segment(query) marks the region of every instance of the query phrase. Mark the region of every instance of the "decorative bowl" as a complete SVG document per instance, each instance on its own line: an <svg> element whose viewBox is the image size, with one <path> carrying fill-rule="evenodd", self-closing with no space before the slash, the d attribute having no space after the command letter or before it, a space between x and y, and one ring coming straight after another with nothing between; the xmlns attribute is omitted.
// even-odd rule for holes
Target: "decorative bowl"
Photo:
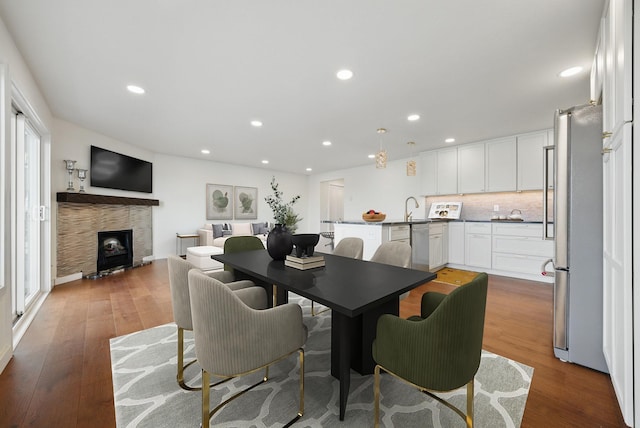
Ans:
<svg viewBox="0 0 640 428"><path fill-rule="evenodd" d="M320 235L318 234L291 234L291 240L295 247L296 257L301 257L305 255L309 257L313 256L315 246L316 246L319 241Z"/></svg>
<svg viewBox="0 0 640 428"><path fill-rule="evenodd" d="M374 214L363 213L362 216L363 220L367 222L380 222L384 220L385 220L386 216L384 213Z"/></svg>

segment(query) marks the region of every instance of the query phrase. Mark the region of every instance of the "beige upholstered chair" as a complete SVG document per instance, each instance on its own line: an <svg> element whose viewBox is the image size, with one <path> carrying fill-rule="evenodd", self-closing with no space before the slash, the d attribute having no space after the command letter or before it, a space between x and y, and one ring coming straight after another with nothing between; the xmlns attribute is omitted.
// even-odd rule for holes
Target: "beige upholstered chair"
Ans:
<svg viewBox="0 0 640 428"><path fill-rule="evenodd" d="M198 390L201 388L187 385L184 380L184 370L196 361L195 359L184 365L184 330L190 331L193 330L188 283L188 272L193 269L199 270L187 261L177 256L169 255L168 260L169 281L171 292L173 313L175 322L178 330L177 369L177 381L181 388L188 390ZM247 300L247 304L252 307L261 309L266 307L266 303L262 303L260 293L265 294L263 287L255 287L251 281L246 281L230 282L225 285L231 290L252 289L242 293Z"/></svg>
<svg viewBox="0 0 640 428"><path fill-rule="evenodd" d="M407 243L399 241L391 241L380 244L370 261L406 268L410 268L412 259L411 254L411 246ZM409 294L409 292L401 294L400 299L406 298Z"/></svg>
<svg viewBox="0 0 640 428"><path fill-rule="evenodd" d="M363 254L363 248L364 244L362 238L352 237L346 237L341 239L335 247L332 254L338 256L347 257L362 260ZM311 311L312 317L328 310L328 308L322 310L318 312L315 312L314 303L312 300L311 305Z"/></svg>
<svg viewBox="0 0 640 428"><path fill-rule="evenodd" d="M352 237L345 237L338 243L333 251L333 254L339 256L348 257L361 260L363 256L363 248L364 244L362 238Z"/></svg>
<svg viewBox="0 0 640 428"><path fill-rule="evenodd" d="M196 355L202 370L202 427L208 427L210 418L227 403L260 383L266 382L270 365L298 352L300 367L299 384L300 394L299 411L290 423L302 416L304 409L304 352L302 348L307 339L307 330L302 321L302 311L298 304L286 304L263 310L255 310L248 306L228 287L198 271L192 269L188 275ZM265 368L265 376L261 381L224 401L209 413L210 393L209 383L211 374L225 379L255 372Z"/></svg>

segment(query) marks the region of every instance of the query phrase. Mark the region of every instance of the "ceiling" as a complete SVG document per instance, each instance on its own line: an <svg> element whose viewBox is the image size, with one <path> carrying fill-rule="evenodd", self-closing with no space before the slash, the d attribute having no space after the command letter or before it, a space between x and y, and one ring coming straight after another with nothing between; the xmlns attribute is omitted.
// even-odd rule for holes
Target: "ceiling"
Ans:
<svg viewBox="0 0 640 428"><path fill-rule="evenodd" d="M366 157L383 145L391 161L447 145L443 140L453 136L458 144L552 127L553 110L589 101L589 77L604 0L451 0L447 1L391 0L312 1L308 0L231 1L209 0L0 0L0 14L24 57L55 117L154 152L310 175L365 164L375 164ZM586 70L571 78L558 77L559 71L578 64ZM354 77L346 82L336 79L336 72L344 67L353 71ZM133 95L125 89L131 83L145 88L145 95ZM412 112L421 116L416 122L406 120ZM381 137L375 131L382 126L390 131ZM251 127L251 120L263 121L262 128ZM326 139L333 143L328 147L321 145Z"/></svg>

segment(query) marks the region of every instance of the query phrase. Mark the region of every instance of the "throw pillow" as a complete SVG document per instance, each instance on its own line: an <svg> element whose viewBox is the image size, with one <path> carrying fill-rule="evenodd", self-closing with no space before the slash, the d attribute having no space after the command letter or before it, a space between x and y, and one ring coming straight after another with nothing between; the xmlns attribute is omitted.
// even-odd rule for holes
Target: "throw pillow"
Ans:
<svg viewBox="0 0 640 428"><path fill-rule="evenodd" d="M222 237L223 235L223 225L221 224L212 224L213 237L216 238Z"/></svg>
<svg viewBox="0 0 640 428"><path fill-rule="evenodd" d="M222 233L223 238L225 236L232 236L232 234L233 234L231 230L223 230Z"/></svg>
<svg viewBox="0 0 640 428"><path fill-rule="evenodd" d="M267 224L265 223L252 223L251 226L252 226L252 230L254 235L261 234L267 234L268 232Z"/></svg>
<svg viewBox="0 0 640 428"><path fill-rule="evenodd" d="M252 235L251 224L249 223L234 223L230 226L232 226L233 235Z"/></svg>

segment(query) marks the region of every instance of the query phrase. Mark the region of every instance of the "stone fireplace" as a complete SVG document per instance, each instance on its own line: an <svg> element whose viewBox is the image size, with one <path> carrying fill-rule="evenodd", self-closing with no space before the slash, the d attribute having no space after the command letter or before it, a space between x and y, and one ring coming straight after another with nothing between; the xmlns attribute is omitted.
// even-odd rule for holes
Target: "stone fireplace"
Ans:
<svg viewBox="0 0 640 428"><path fill-rule="evenodd" d="M131 231L129 243L131 261L130 265L135 266L142 264L144 258L153 254L152 226L152 206L159 206L159 200L121 197L62 192L57 194L57 278L80 273L87 278L98 272L99 257L98 252L99 232L107 232L120 241L121 246L126 239L120 234L112 235L116 232ZM111 262L122 262L122 254L110 253ZM112 251L118 246L111 240L107 250ZM116 267L127 264L122 263L111 267Z"/></svg>

